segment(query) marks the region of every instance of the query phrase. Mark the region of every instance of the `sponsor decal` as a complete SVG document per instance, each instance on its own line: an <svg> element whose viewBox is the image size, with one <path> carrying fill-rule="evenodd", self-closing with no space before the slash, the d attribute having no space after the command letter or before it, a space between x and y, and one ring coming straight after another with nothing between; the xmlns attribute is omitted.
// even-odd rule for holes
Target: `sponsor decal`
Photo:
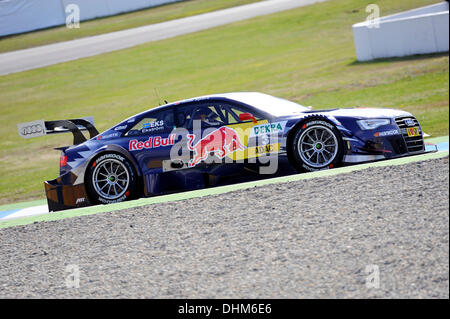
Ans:
<svg viewBox="0 0 450 319"><path fill-rule="evenodd" d="M112 158L116 159L120 161L123 161L125 158L124 157L117 154L106 154L104 155L103 155L98 158L97 158L96 162L100 162L102 160L106 158Z"/></svg>
<svg viewBox="0 0 450 319"><path fill-rule="evenodd" d="M144 123L142 128L145 129L147 129L157 127L162 127L164 125L164 121L162 120L158 121L151 122L145 123Z"/></svg>
<svg viewBox="0 0 450 319"><path fill-rule="evenodd" d="M381 132L377 132L373 135L376 137L382 137L395 135L399 135L402 133L399 130L395 129L394 130L390 130Z"/></svg>
<svg viewBox="0 0 450 319"><path fill-rule="evenodd" d="M335 128L333 126L333 125L326 121L321 121L313 120L315 121L310 121L306 123L302 126L302 129L304 129L312 125L314 125L318 124L326 126L331 129Z"/></svg>
<svg viewBox="0 0 450 319"><path fill-rule="evenodd" d="M157 121L144 123L143 122L141 132L144 133L154 132L156 131L163 130L164 128L164 121L162 120Z"/></svg>
<svg viewBox="0 0 450 319"><path fill-rule="evenodd" d="M288 122L284 121L282 122L278 122L259 125L254 126L251 131L250 136L251 137L257 136L265 134L276 134L284 131L286 123Z"/></svg>
<svg viewBox="0 0 450 319"><path fill-rule="evenodd" d="M212 154L221 159L228 155L238 150L244 150L245 148L239 137L238 133L234 129L224 126L217 129L206 135L195 144L194 145L195 135L193 134L188 134L188 141L187 143L188 149L194 152L194 157L188 162L188 167L193 167L200 163L203 160L205 160Z"/></svg>
<svg viewBox="0 0 450 319"><path fill-rule="evenodd" d="M132 151L147 149L151 149L161 147L167 146L176 144L175 143L175 134L171 134L166 138L160 137L162 136L149 137L148 140L144 141L132 140L129 141L129 150Z"/></svg>
<svg viewBox="0 0 450 319"><path fill-rule="evenodd" d="M162 126L158 126L160 127L146 128L141 130L142 133L146 133L153 132L160 130L163 130L164 127Z"/></svg>
<svg viewBox="0 0 450 319"><path fill-rule="evenodd" d="M106 139L118 137L120 136L120 133L111 133L109 134L103 135L99 135L97 138L97 140Z"/></svg>
<svg viewBox="0 0 450 319"><path fill-rule="evenodd" d="M314 168L307 166L309 165L303 164L302 163L302 167L306 169L308 171L313 172L321 170L325 170L328 169L333 168L333 164L330 164L329 166L321 168Z"/></svg>
<svg viewBox="0 0 450 319"><path fill-rule="evenodd" d="M76 205L83 204L86 202L86 198L84 197L82 198L77 198L75 205L76 203Z"/></svg>
<svg viewBox="0 0 450 319"><path fill-rule="evenodd" d="M99 201L105 204L110 204L120 202L126 199L126 197L128 196L124 195L123 196L117 199L113 200L107 200L101 197L98 198Z"/></svg>
<svg viewBox="0 0 450 319"><path fill-rule="evenodd" d="M123 126L119 126L114 129L116 131L120 131L125 129L129 126L125 125L121 125Z"/></svg>
<svg viewBox="0 0 450 319"><path fill-rule="evenodd" d="M276 153L280 151L280 143L266 143L268 144L263 144L256 146L251 147L247 147L246 151L247 155L246 158L260 157L263 156L270 155Z"/></svg>
<svg viewBox="0 0 450 319"><path fill-rule="evenodd" d="M276 144L268 144L266 145L258 146L255 148L255 152L256 154L267 153L271 153L275 151Z"/></svg>

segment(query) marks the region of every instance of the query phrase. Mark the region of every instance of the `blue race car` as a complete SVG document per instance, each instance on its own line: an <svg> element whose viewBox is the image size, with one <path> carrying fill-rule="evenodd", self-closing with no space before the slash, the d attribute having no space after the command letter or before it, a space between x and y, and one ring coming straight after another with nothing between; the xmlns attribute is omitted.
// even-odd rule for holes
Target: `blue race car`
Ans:
<svg viewBox="0 0 450 319"><path fill-rule="evenodd" d="M128 118L100 134L94 126L92 118L52 121L37 121L19 124L19 134L26 138L49 134L71 132L74 137L73 146L61 147L60 175L57 179L44 182L49 210L54 211L97 204L115 203L144 196L153 196L172 192L197 189L213 186L223 177L257 171L261 174L274 174L277 169L277 159L286 158L292 167L299 172L327 169L344 165L406 156L425 152L423 134L420 124L412 114L401 110L356 108L315 110L283 99L260 93L242 92L205 96L181 101L153 108ZM81 130L87 130L91 137L87 140Z"/></svg>

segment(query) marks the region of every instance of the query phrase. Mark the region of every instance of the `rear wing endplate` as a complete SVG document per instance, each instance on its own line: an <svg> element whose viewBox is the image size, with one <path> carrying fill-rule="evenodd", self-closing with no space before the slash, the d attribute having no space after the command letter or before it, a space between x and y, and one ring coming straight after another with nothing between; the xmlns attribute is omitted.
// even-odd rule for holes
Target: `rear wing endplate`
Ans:
<svg viewBox="0 0 450 319"><path fill-rule="evenodd" d="M74 137L73 145L84 143L87 139L80 131L88 131L91 139L100 133L95 129L93 117L84 117L86 118L63 120L50 121L40 120L17 124L19 135L24 138L32 138L50 134L67 133L71 132Z"/></svg>

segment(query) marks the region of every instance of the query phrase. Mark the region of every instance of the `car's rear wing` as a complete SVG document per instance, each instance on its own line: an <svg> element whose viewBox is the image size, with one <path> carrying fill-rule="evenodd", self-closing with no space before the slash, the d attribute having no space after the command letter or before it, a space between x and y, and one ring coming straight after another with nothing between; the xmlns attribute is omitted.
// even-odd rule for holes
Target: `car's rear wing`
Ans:
<svg viewBox="0 0 450 319"><path fill-rule="evenodd" d="M17 124L19 135L24 138L32 138L49 134L67 133L71 132L73 134L74 138L73 144L75 145L83 143L88 139L80 132L88 130L91 139L100 133L95 129L93 117L84 117L86 118L63 120L50 121L40 120L24 123Z"/></svg>

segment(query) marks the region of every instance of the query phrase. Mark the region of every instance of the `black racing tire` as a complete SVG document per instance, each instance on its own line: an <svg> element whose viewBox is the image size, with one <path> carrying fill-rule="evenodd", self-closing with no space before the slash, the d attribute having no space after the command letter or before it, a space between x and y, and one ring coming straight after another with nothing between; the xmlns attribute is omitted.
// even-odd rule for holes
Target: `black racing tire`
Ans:
<svg viewBox="0 0 450 319"><path fill-rule="evenodd" d="M291 145L289 147L289 158L291 163L298 172L309 172L337 167L341 165L344 153L344 146L341 133L332 123L322 118L311 118L300 124L298 128L294 131Z"/></svg>
<svg viewBox="0 0 450 319"><path fill-rule="evenodd" d="M86 188L90 201L94 204L106 204L122 202L131 199L136 198L137 194L137 175L130 161L123 155L116 153L105 153L96 157L89 165L86 170L85 181Z"/></svg>

